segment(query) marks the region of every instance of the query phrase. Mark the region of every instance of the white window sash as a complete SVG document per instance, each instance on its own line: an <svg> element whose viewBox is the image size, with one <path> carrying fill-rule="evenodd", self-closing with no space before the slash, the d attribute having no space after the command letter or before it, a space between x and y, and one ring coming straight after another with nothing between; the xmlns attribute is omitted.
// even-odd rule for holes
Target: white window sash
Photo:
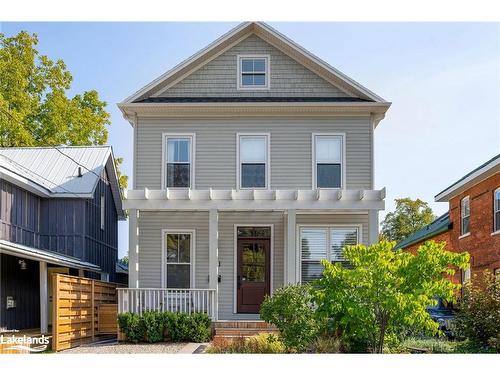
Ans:
<svg viewBox="0 0 500 375"><path fill-rule="evenodd" d="M500 205L498 202L497 195L500 195L500 188L498 188L494 190L493 199L493 213L494 229L493 227L494 232L500 231L500 223L496 221L497 213L500 212Z"/></svg>
<svg viewBox="0 0 500 375"><path fill-rule="evenodd" d="M105 229L105 196L103 195L101 195L100 200L100 229L103 230Z"/></svg>
<svg viewBox="0 0 500 375"><path fill-rule="evenodd" d="M237 189L242 190L266 190L270 189L270 177L271 173L270 164L270 157L271 153L270 146L270 133L237 133L236 139L237 149L237 160L236 164L237 168L236 175L237 180L236 183ZM245 137L252 138L263 137L265 141L265 162L245 162L241 160L241 145L240 143L242 138L244 139ZM242 164L265 164L265 187L242 187Z"/></svg>
<svg viewBox="0 0 500 375"><path fill-rule="evenodd" d="M311 141L312 161L312 189L314 190L318 189L317 172L317 164L340 164L341 171L340 176L341 183L339 188L320 188L327 190L338 190L346 188L346 133L312 133ZM336 162L322 162L317 161L316 154L316 139L319 137L339 137L341 150L340 155L340 163Z"/></svg>
<svg viewBox="0 0 500 375"><path fill-rule="evenodd" d="M162 257L161 272L161 280L162 288L168 288L167 283L167 265L190 265L190 283L189 288L195 288L195 250L196 238L194 229L164 229L161 231L162 239L162 246L161 253ZM186 234L190 236L190 262L167 262L166 258L167 252L166 248L167 244L165 240L168 234L174 234L179 235Z"/></svg>
<svg viewBox="0 0 500 375"><path fill-rule="evenodd" d="M462 236L466 235L470 233L470 198L471 197L467 196L463 198L462 197L461 204L461 234ZM466 218L469 218L469 227L466 232L464 227L465 227L464 223ZM465 211L466 206L468 212L466 215Z"/></svg>
<svg viewBox="0 0 500 375"><path fill-rule="evenodd" d="M260 55L237 55L237 90L270 90L270 55ZM242 66L242 61L249 59L264 59L265 63L265 71L243 71ZM246 75L255 74L264 74L265 80L265 85L243 85L243 76L244 72Z"/></svg>
<svg viewBox="0 0 500 375"><path fill-rule="evenodd" d="M196 133L162 133L162 158L161 181L161 188L164 189L170 188L168 189L195 189L195 175L196 157ZM167 187L167 175L168 164L189 164L190 168L190 183L188 187ZM190 139L189 148L189 162L168 162L168 140L173 138L178 139Z"/></svg>

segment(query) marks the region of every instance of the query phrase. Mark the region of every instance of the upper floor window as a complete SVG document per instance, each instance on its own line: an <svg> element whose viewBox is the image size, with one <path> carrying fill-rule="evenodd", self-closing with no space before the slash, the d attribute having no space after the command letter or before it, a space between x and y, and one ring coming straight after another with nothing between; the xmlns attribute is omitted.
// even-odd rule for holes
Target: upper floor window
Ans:
<svg viewBox="0 0 500 375"><path fill-rule="evenodd" d="M164 173L163 186L166 188L188 188L193 187L193 179L194 175L193 166L194 153L193 148L194 138L194 134L184 135L172 135L166 134L164 141L165 148L164 153Z"/></svg>
<svg viewBox="0 0 500 375"><path fill-rule="evenodd" d="M468 195L461 200L461 235L466 235L470 233L470 199Z"/></svg>
<svg viewBox="0 0 500 375"><path fill-rule="evenodd" d="M343 177L344 171L344 135L334 134L313 134L313 189L320 188L342 188L344 185Z"/></svg>
<svg viewBox="0 0 500 375"><path fill-rule="evenodd" d="M494 202L493 207L494 205L494 232L500 231L500 188L497 188L494 192Z"/></svg>
<svg viewBox="0 0 500 375"><path fill-rule="evenodd" d="M265 55L257 55L255 56L238 56L238 89L269 89L269 56Z"/></svg>
<svg viewBox="0 0 500 375"><path fill-rule="evenodd" d="M238 156L238 180L239 188L243 189L248 188L254 188L267 189L269 186L269 134L249 134L247 135L238 135L238 147L239 151Z"/></svg>

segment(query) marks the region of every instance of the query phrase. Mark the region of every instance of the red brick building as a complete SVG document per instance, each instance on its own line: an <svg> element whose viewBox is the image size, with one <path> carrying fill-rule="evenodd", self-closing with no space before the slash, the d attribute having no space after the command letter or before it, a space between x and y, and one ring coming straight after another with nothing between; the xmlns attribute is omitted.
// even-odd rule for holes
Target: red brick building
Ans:
<svg viewBox="0 0 500 375"><path fill-rule="evenodd" d="M449 202L449 211L437 219L432 223L411 235L405 240L398 244L398 247L414 252L420 244L429 240L446 241L448 250L460 252L467 251L471 256L471 273L479 273L488 268L496 274L500 274L500 154L469 173L435 196L435 201L440 202ZM460 275L460 281L470 277L470 272Z"/></svg>

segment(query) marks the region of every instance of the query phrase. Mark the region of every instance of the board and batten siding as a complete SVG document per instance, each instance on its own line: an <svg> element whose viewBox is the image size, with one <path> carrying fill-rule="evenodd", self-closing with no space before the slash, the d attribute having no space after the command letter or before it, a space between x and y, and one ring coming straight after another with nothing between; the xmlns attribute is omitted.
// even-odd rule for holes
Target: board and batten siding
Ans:
<svg viewBox="0 0 500 375"><path fill-rule="evenodd" d="M236 188L236 134L246 132L261 132L270 133L271 141L271 188L286 189L312 189L312 133L346 133L346 189L372 189L372 125L369 116L338 116L325 118L265 118L253 119L249 118L231 119L176 119L139 117L136 131L137 137L136 179L135 188L140 188L161 189L162 149L162 133L196 133L196 152L195 189L223 189Z"/></svg>
<svg viewBox="0 0 500 375"><path fill-rule="evenodd" d="M296 219L296 223L298 226L317 225L349 225L349 224L362 226L362 235L361 242L367 246L369 243L369 217L368 213L363 213L353 214L347 213L345 214L297 214Z"/></svg>
<svg viewBox="0 0 500 375"><path fill-rule="evenodd" d="M195 231L195 284L192 288L208 288L209 262L209 254L208 249L209 243L208 236L209 212L171 211L141 211L138 220L139 234L138 238L139 250L139 287L144 288L158 288L162 287L161 283L162 251L162 229L173 230L178 229Z"/></svg>
<svg viewBox="0 0 500 375"><path fill-rule="evenodd" d="M159 97L251 97L296 96L325 97L347 97L352 96L339 89L260 38L255 35L251 35L174 85L160 93ZM270 55L270 90L237 90L237 55Z"/></svg>
<svg viewBox="0 0 500 375"><path fill-rule="evenodd" d="M235 224L251 225L256 224L263 225L272 224L274 229L273 233L272 284L273 289L281 287L284 281L284 216L282 212L258 211L260 212L219 212L219 260L220 264L219 271L221 278L218 295L219 303L219 319L244 319L249 316L245 314L234 314L235 272L234 266L236 250L234 228Z"/></svg>

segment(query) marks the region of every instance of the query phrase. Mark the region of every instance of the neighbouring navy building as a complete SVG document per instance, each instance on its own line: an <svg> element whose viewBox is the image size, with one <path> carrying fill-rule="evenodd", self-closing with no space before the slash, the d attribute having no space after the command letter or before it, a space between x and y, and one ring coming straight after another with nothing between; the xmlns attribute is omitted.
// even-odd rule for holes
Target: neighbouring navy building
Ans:
<svg viewBox="0 0 500 375"><path fill-rule="evenodd" d="M53 274L58 273L82 276L114 282L118 281L116 270L118 255L118 220L125 220L111 146L89 146L80 147L0 148L0 330L41 328L41 332L47 332L51 314L51 283Z"/></svg>

